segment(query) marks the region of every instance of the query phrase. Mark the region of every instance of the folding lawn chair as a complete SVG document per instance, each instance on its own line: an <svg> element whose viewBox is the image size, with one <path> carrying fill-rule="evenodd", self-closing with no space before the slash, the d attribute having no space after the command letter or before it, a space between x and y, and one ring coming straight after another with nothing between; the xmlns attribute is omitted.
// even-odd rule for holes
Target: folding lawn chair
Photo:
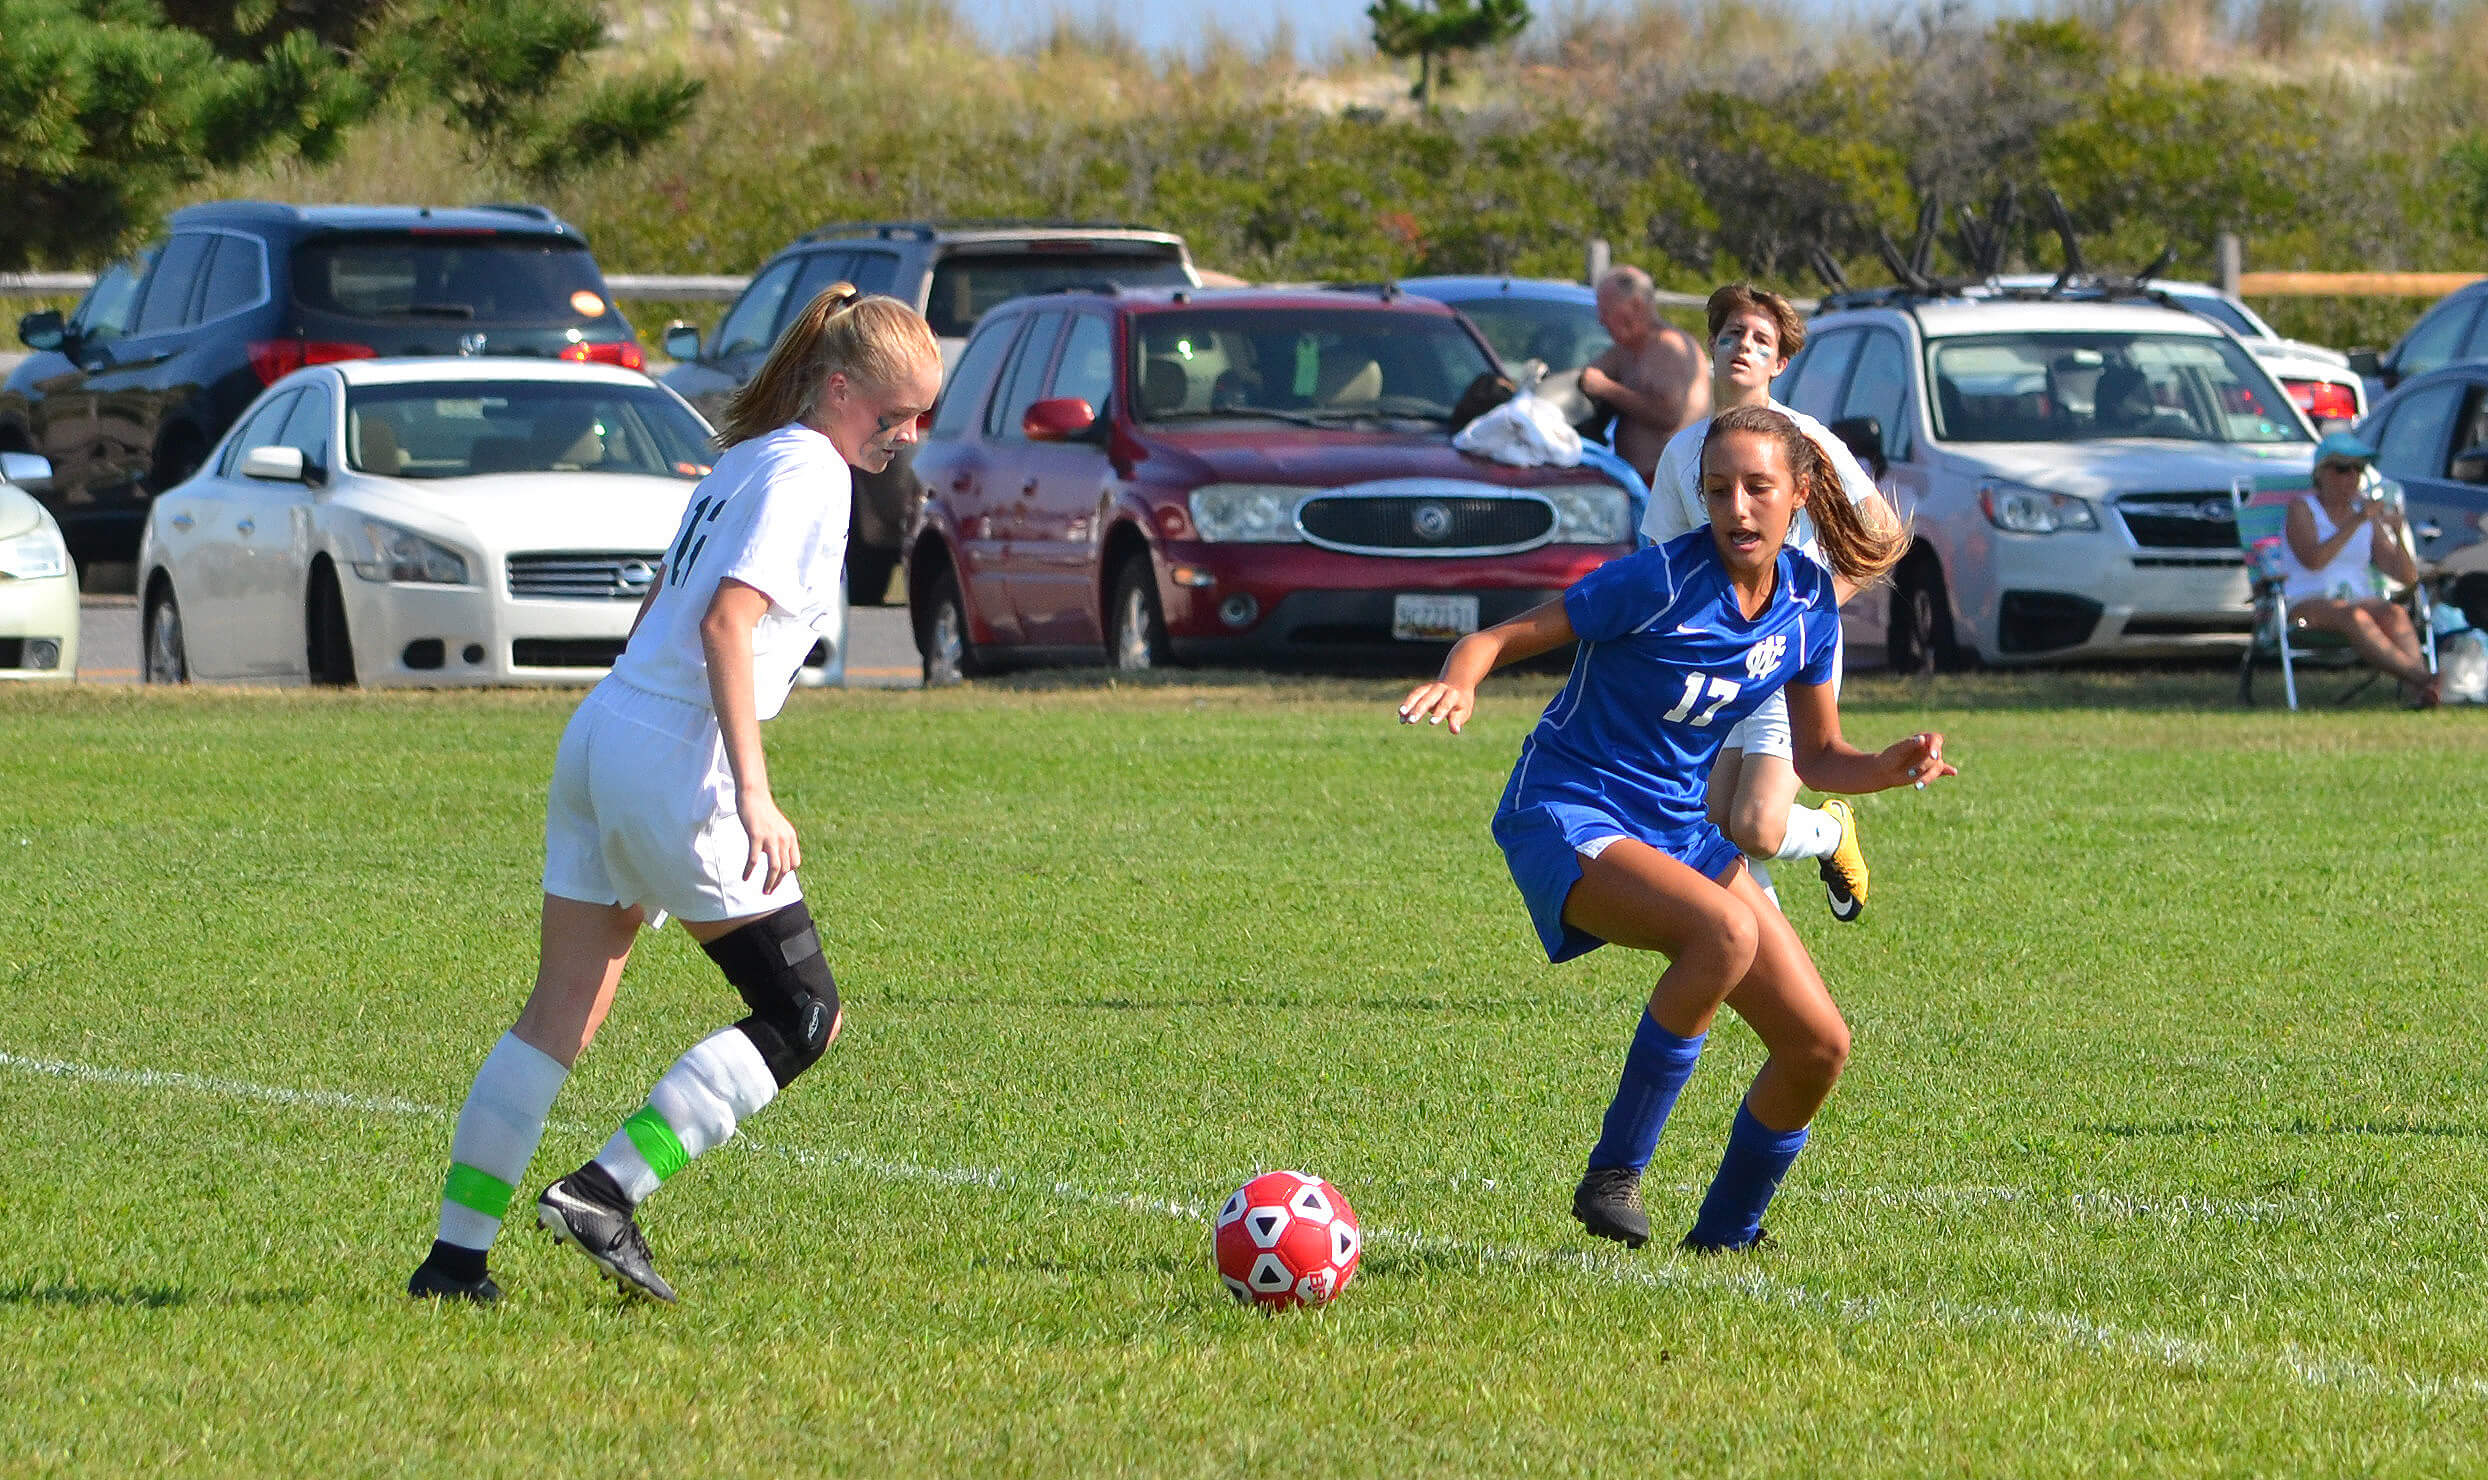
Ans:
<svg viewBox="0 0 2488 1480"><path fill-rule="evenodd" d="M2286 570L2283 547L2286 512L2292 500L2312 493L2310 478L2303 474L2269 474L2237 478L2231 489L2238 537L2248 569L2253 603L2253 629L2239 669L2240 703L2253 704L2252 685L2256 661L2278 658L2288 709L2299 708L2294 668L2301 659L2336 668L2360 664L2346 636L2313 629L2289 617L2283 591ZM2406 605L2422 638L2428 671L2436 672L2437 656L2431 604L2424 578L2401 591L2379 574L2376 594ZM2382 675L2369 668L2364 678L2341 694L2338 703L2348 703ZM2398 510L2403 505L2400 485L2386 481L2381 485ZM2403 520L2401 540L2405 550L2412 549L2408 522Z"/></svg>

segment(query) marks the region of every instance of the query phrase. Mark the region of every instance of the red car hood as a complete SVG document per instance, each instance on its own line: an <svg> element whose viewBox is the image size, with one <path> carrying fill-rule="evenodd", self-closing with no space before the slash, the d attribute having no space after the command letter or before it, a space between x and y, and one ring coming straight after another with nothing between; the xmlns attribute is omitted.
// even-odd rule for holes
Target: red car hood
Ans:
<svg viewBox="0 0 2488 1480"><path fill-rule="evenodd" d="M1524 488L1604 480L1595 470L1582 467L1515 468L1456 451L1442 432L1380 432L1369 429L1276 428L1260 425L1173 433L1154 430L1140 439L1150 453L1148 469L1152 481L1274 484L1305 487L1335 487L1389 479L1442 478Z"/></svg>

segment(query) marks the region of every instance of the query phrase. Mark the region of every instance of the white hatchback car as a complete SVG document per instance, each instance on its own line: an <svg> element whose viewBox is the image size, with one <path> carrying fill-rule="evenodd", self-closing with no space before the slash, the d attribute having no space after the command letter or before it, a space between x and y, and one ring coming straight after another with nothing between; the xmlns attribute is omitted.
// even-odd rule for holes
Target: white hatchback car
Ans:
<svg viewBox="0 0 2488 1480"><path fill-rule="evenodd" d="M74 678L78 659L80 607L77 573L57 523L33 494L48 489L53 472L47 459L30 453L0 452L0 680L68 680Z"/></svg>
<svg viewBox="0 0 2488 1480"><path fill-rule="evenodd" d="M715 456L709 426L679 396L633 371L541 359L351 360L303 369L275 382L242 415L195 476L157 498L143 532L138 564L143 675L150 682L221 679L410 685L591 681L610 668L695 485Z"/></svg>
<svg viewBox="0 0 2488 1480"><path fill-rule="evenodd" d="M1905 672L1969 663L2180 654L2243 645L2251 628L2248 586L2229 495L2237 477L2308 470L2315 436L2291 398L2233 335L2206 319L2152 302L1914 295L1888 290L1834 295L1774 393L1784 402L1826 421L1881 465L1878 479L1916 535L1888 591L1864 594L1845 609L1852 642L1887 642L1891 666Z"/></svg>

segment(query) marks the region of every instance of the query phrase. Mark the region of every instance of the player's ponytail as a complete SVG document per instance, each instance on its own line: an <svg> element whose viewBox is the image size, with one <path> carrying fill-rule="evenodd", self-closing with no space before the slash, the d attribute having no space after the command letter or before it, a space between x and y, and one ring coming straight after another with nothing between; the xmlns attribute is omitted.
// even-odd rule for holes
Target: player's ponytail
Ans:
<svg viewBox="0 0 2488 1480"><path fill-rule="evenodd" d="M862 295L851 283L839 282L819 292L783 331L759 373L730 396L717 437L720 447L730 447L799 420L812 412L829 377L837 372L886 390L918 367L939 362L940 347L924 317L896 299L882 295Z"/></svg>
<svg viewBox="0 0 2488 1480"><path fill-rule="evenodd" d="M1781 444L1797 488L1807 491L1806 511L1812 516L1822 550L1832 570L1860 590L1886 579L1909 548L1911 536L1906 528L1873 529L1860 518L1829 458L1791 419L1768 406L1734 407L1714 417L1703 440L1705 464L1711 443L1727 432L1767 436Z"/></svg>

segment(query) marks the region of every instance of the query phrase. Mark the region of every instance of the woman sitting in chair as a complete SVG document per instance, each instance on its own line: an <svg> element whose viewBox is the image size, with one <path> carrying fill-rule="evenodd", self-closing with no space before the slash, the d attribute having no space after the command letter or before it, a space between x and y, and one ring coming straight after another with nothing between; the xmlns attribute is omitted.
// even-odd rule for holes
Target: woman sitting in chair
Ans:
<svg viewBox="0 0 2488 1480"><path fill-rule="evenodd" d="M2400 680L2414 703L2430 708L2440 701L2439 679L2429 669L2408 610L2377 595L2377 573L2407 586L2419 579L2415 563L2403 541L2401 514L2380 486L2371 491L2362 485L2375 450L2345 430L2324 436L2314 452L2313 497L2293 500L2285 518L2283 594L2290 618L2307 628L2342 635L2367 664Z"/></svg>

